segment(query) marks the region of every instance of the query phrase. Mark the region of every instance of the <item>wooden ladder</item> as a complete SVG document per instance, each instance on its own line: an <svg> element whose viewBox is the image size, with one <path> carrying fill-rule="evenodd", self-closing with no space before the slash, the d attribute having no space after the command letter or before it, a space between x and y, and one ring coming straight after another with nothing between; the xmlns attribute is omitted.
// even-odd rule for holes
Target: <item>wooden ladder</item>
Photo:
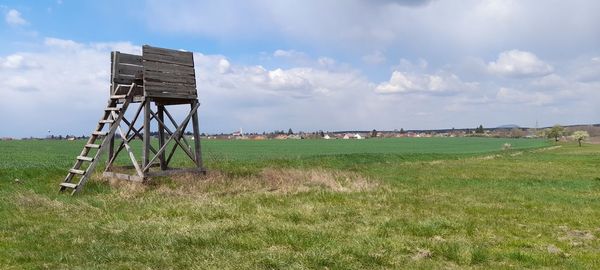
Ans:
<svg viewBox="0 0 600 270"><path fill-rule="evenodd" d="M76 161L73 167L69 170L67 175L60 187L60 192L67 190L72 190L72 195L79 192L92 175L100 157L108 146L111 138L113 137L129 105L133 98L132 92L137 86L135 82L129 86L129 90L126 95L111 95L108 101L107 107L104 109L104 113L102 119L100 119L96 128L92 133L79 156L76 157ZM93 157L89 156L91 149L98 149ZM82 169L83 162L91 162L87 168ZM118 100L124 100L122 106L118 107ZM103 137L102 141L99 145L95 142L101 137ZM102 131L107 124L110 126L108 131ZM80 181L74 181L78 176Z"/></svg>

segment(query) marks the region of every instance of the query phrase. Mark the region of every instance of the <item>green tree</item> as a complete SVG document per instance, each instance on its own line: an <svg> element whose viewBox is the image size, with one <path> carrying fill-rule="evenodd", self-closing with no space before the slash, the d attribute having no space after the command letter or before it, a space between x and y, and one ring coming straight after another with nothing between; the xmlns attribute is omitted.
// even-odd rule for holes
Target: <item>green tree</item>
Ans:
<svg viewBox="0 0 600 270"><path fill-rule="evenodd" d="M589 133L587 131L579 130L580 131L575 131L572 136L572 137L578 141L579 147L581 147L581 142L586 139L589 138Z"/></svg>
<svg viewBox="0 0 600 270"><path fill-rule="evenodd" d="M294 134L291 128L289 128L287 135L291 135Z"/></svg>
<svg viewBox="0 0 600 270"><path fill-rule="evenodd" d="M556 124L546 133L548 138L554 138L557 143L562 135L563 137L564 132L564 128L561 126L557 124Z"/></svg>
<svg viewBox="0 0 600 270"><path fill-rule="evenodd" d="M481 124L480 126L476 128L475 133L479 134L483 134L484 132L483 126Z"/></svg>
<svg viewBox="0 0 600 270"><path fill-rule="evenodd" d="M370 135L372 136L370 137L377 137L378 131L377 133L376 129L373 129Z"/></svg>

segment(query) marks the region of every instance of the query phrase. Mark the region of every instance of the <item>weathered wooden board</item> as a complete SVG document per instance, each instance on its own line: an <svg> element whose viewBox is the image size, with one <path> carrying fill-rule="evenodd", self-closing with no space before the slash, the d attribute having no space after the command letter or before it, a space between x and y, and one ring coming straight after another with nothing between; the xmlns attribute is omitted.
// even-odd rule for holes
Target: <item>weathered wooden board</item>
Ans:
<svg viewBox="0 0 600 270"><path fill-rule="evenodd" d="M111 75L113 86L114 88L118 84L129 85L134 82L136 76L140 76L143 72L143 62L142 57L138 55L128 54L117 52L111 52ZM135 89L133 92L134 95L143 95L143 89ZM126 93L126 90L121 89L118 93L122 94Z"/></svg>
<svg viewBox="0 0 600 270"><path fill-rule="evenodd" d="M120 74L122 75L117 75L114 79L113 77L113 82L116 84L129 85L135 80L135 76L126 75Z"/></svg>
<svg viewBox="0 0 600 270"><path fill-rule="evenodd" d="M182 99L196 99L196 86L195 73L192 53L159 48L148 46L143 46L143 67L145 96L157 98Z"/></svg>
<svg viewBox="0 0 600 270"><path fill-rule="evenodd" d="M152 71L156 71L164 73L173 73L186 74L190 74L194 75L195 73L194 68L189 66L180 65L153 61L148 61L144 60L144 71L148 70Z"/></svg>
<svg viewBox="0 0 600 270"><path fill-rule="evenodd" d="M194 86L195 84L195 79L194 75L190 74L172 73L164 73L150 70L146 70L144 74L147 81L152 82L161 82L179 84L186 84Z"/></svg>
<svg viewBox="0 0 600 270"><path fill-rule="evenodd" d="M185 58L186 57L192 58L193 59L192 53L190 52L178 50L168 49L156 47L153 47L148 45L144 45L142 49L144 54L157 54L166 55Z"/></svg>
<svg viewBox="0 0 600 270"><path fill-rule="evenodd" d="M128 54L124 53L116 52L117 53L117 63L124 64L137 65L141 66L143 62L141 56L139 55ZM114 54L115 52L111 52L111 64L114 60Z"/></svg>
<svg viewBox="0 0 600 270"><path fill-rule="evenodd" d="M196 96L196 90L193 85L174 84L168 83L158 83L154 82L146 81L145 86L146 95L157 94L153 96L160 96L162 92L166 98L168 95L166 94L181 95L187 95ZM169 96L172 97L174 96Z"/></svg>
<svg viewBox="0 0 600 270"><path fill-rule="evenodd" d="M112 94L116 95L124 95L128 93L129 87L120 87L116 89L115 93ZM143 95L143 87L139 86L132 90L132 94L135 96L139 96Z"/></svg>
<svg viewBox="0 0 600 270"><path fill-rule="evenodd" d="M152 53L145 51L144 52L144 59L146 60L160 62L164 63L168 63L187 66L191 66L190 67L194 65L193 61L193 57L191 54L183 56L175 55L168 55Z"/></svg>
<svg viewBox="0 0 600 270"><path fill-rule="evenodd" d="M160 102L163 104L169 104L180 103L175 101L177 99L183 99L187 101L183 102L184 103L189 103L188 99L189 100L197 99L196 95L181 93L177 93L165 91L146 91L145 94L146 97L159 98L161 98ZM169 102L162 102L163 99L173 99Z"/></svg>
<svg viewBox="0 0 600 270"><path fill-rule="evenodd" d="M121 64L116 65L117 71L115 75L130 75L134 76L137 74L141 74L143 71L143 67L141 66L133 65Z"/></svg>

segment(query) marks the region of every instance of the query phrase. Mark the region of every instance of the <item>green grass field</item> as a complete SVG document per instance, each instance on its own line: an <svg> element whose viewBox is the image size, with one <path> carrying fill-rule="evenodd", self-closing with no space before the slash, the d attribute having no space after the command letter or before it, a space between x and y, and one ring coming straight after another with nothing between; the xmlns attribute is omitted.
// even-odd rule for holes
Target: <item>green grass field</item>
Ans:
<svg viewBox="0 0 600 270"><path fill-rule="evenodd" d="M0 141L0 269L140 269L240 269L299 269L478 268L563 268L586 269L600 268L600 170L600 145L552 144L542 140L467 138L400 139L269 141L202 141L206 165L210 172L206 177L186 176L156 179L145 185L95 179L86 185L84 192L73 197L57 193L58 186L82 146L83 141ZM182 154L176 157L176 164L187 165ZM512 143L512 150L501 151L503 143Z"/></svg>

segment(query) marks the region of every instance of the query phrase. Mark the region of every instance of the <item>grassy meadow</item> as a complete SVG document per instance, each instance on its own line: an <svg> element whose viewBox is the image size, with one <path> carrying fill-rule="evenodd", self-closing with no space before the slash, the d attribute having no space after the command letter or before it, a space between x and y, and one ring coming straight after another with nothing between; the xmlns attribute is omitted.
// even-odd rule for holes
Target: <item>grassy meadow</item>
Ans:
<svg viewBox="0 0 600 270"><path fill-rule="evenodd" d="M544 140L474 138L402 138L361 140L203 141L204 159L209 172L206 176L189 175L156 179L144 185L98 179L88 182L81 195L58 194L58 185L80 151L84 141L0 141L0 269L325 269L462 268L485 269L556 268L589 269L600 268L600 170L600 145L568 143L555 144ZM175 164L187 165L185 153L177 153ZM501 150L504 142L512 145L511 150Z"/></svg>

